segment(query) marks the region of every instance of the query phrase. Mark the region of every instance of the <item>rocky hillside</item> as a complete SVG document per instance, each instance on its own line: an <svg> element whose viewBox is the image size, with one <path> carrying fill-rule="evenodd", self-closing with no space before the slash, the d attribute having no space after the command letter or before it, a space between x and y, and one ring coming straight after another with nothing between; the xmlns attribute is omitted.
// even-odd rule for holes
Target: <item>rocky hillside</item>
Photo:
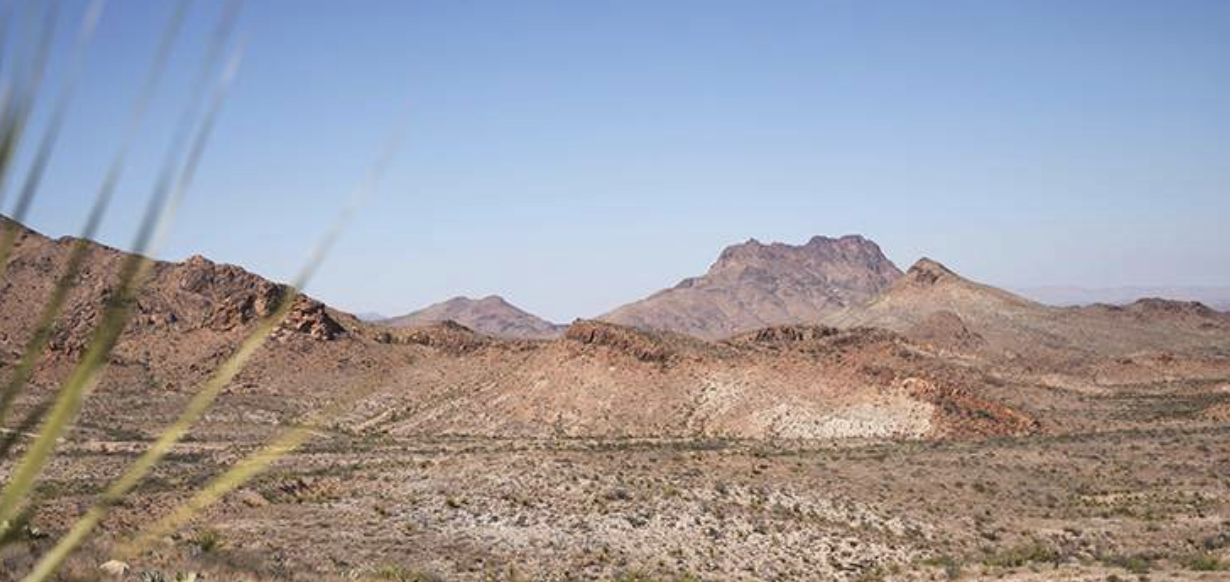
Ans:
<svg viewBox="0 0 1230 582"><path fill-rule="evenodd" d="M1193 359L1230 357L1230 318L1199 303L1151 299L1140 300L1128 306L1050 307L999 289L967 280L936 261L923 258L881 294L825 318L826 323L841 327L871 326L902 332L915 339L960 353L979 355L1051 372L1066 371L1070 366L1108 360L1127 361L1134 357L1156 357L1163 353L1180 354Z"/></svg>
<svg viewBox="0 0 1230 582"><path fill-rule="evenodd" d="M708 339L719 339L767 326L817 322L824 316L872 297L901 276L900 272L873 241L854 235L835 239L817 236L804 245L764 244L754 240L726 248L705 275L684 280L674 287L614 310L599 319L645 329L674 331Z"/></svg>
<svg viewBox="0 0 1230 582"><path fill-rule="evenodd" d="M959 438L1026 433L1036 429L1034 418L997 402L983 393L988 380L978 373L930 356L900 335L878 330L840 330L807 326L767 328L716 344L680 334L647 331L596 321L579 321L568 327L562 338L548 342L502 342L467 336L456 325L404 331L394 341L431 347L448 356L422 359L418 365L398 369L394 385L417 387L417 397L407 400L404 390L392 390L365 403L351 420L357 428L400 435L472 435L538 437L716 437L797 439L882 438L918 439Z"/></svg>
<svg viewBox="0 0 1230 582"><path fill-rule="evenodd" d="M200 257L193 257L181 263L155 262L147 283L139 293L130 318L104 372L101 385L85 412L87 427L91 418L128 418L141 430L151 430L170 418L180 400L192 392L230 354L261 317L270 313L289 289L234 266L218 264ZM67 237L54 240L6 220L2 227L20 229L4 282L0 283L0 378L21 358L41 312L75 245L85 244L86 256L67 303L54 326L51 340L38 361L35 376L21 403L24 408L48 396L82 355L96 329L106 299L116 292L119 268L128 255L116 249ZM353 358L356 365L364 357L353 334L358 321L306 296L298 296L289 315L242 377L241 383L268 381L266 388L273 391L289 386L310 394L336 379L337 358ZM312 399L273 400L260 406L288 410L312 406Z"/></svg>
<svg viewBox="0 0 1230 582"><path fill-rule="evenodd" d="M545 339L559 336L564 327L554 324L518 308L509 303L501 297L493 295L479 299L458 297L436 304L403 316L383 320L378 323L394 327L422 327L447 321L452 321L478 332L496 337L512 339Z"/></svg>
<svg viewBox="0 0 1230 582"><path fill-rule="evenodd" d="M221 336L242 330L258 318L270 313L289 289L234 266L217 264L198 255L181 263L155 262L149 279L138 296L132 319L125 332L129 335L177 337L196 332L208 332ZM0 302L6 323L0 331L0 344L13 351L18 349L18 338L32 332L37 316L63 270L72 247L80 241L70 237L53 240L4 218L3 228L18 228L19 232L5 279L0 286ZM88 340L106 299L116 291L118 282L115 278L127 253L91 242L86 242L86 257L67 305L57 325L50 349L72 355L78 352ZM300 295L278 335L296 334L320 341L334 340L347 332L335 314L322 303Z"/></svg>

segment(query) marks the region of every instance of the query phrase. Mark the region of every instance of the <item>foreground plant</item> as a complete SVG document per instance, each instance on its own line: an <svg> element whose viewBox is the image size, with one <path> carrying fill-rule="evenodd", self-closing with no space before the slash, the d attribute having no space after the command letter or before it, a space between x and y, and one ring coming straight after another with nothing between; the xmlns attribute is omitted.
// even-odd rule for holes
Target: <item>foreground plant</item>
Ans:
<svg viewBox="0 0 1230 582"><path fill-rule="evenodd" d="M70 60L69 71L64 86L57 97L35 151L34 156L21 187L11 215L12 220L18 224L24 221L38 191L61 130L79 78L86 49L90 42L103 8L103 0L93 0L86 10ZM9 228L0 225L0 283L4 281L8 261L18 232L16 226ZM10 130L6 124L0 123L5 128L3 142L13 141L14 147L21 131ZM4 198L3 181L0 179L0 203ZM29 108L14 114L24 117L29 115ZM4 169L0 169L0 177L5 175ZM11 152L0 155L7 157ZM6 159L2 164L8 165ZM19 125L25 125L23 120Z"/></svg>
<svg viewBox="0 0 1230 582"><path fill-rule="evenodd" d="M125 477L132 477L131 486L135 484L206 411L223 388L227 386L285 318L299 295L299 290L308 283L359 207L375 191L401 145L405 132L405 124L399 124L365 179L358 187L349 205L340 213L331 229L326 232L302 268L295 282L279 300L274 312L262 319L241 344L240 348L226 361L194 397L179 418L165 431L156 444L131 467ZM186 502L175 508L164 517L141 531L132 541L122 546L118 553L122 559L134 559L155 542L176 529L229 493L269 468L277 460L300 447L332 419L346 410L354 403L380 386L380 377L371 377L345 397L282 434L262 449L240 461L226 472L212 480Z"/></svg>
<svg viewBox="0 0 1230 582"><path fill-rule="evenodd" d="M209 134L209 117L199 130L182 173L175 170L182 147L178 142L171 145L160 176L149 199L132 246L132 252L121 265L117 287L104 306L99 323L82 357L60 389L32 443L18 462L0 495L0 536L4 533L53 454L58 440L75 419L85 399L92 390L128 319L137 294L152 263L146 256L156 235L170 216L169 211L184 192ZM6 387L5 404L10 404L24 382L28 380L34 361L41 353L50 335L50 329L66 301L88 249L88 243L84 237L75 241L65 271L58 281L20 366ZM87 224L86 230L92 233L115 187L119 170L108 174ZM187 3L180 5L164 40L173 40L178 31ZM156 73L165 67L165 58L156 60ZM121 167L127 142L117 158ZM142 113L146 105L140 104L136 113ZM178 172L181 180L172 182Z"/></svg>
<svg viewBox="0 0 1230 582"><path fill-rule="evenodd" d="M89 240L95 236L125 169L128 156L165 69L189 5L189 0L181 0L163 34L155 58L146 74L141 91L129 114L121 144L112 159L102 183L94 199L87 219L71 248L65 266L39 316L32 336L27 342L22 358L0 391L0 425L4 421L12 405L32 374L34 365L49 342L55 322L62 311L84 263L89 247ZM20 424L16 432L24 432L39 420L41 409L36 409L35 414ZM0 512L0 527L6 517ZM33 200L34 192L30 192L27 199ZM7 453L7 445L1 452Z"/></svg>
<svg viewBox="0 0 1230 582"><path fill-rule="evenodd" d="M130 316L137 294L148 278L153 261L145 256L160 240L180 199L189 188L238 62L238 52L225 69L199 127L192 133L196 98L186 111L147 206L130 253L120 268L118 290L105 303L100 322L86 347L86 351L48 408L36 407L9 437L14 440L47 412L37 433L0 492L0 540L15 532L28 515L30 494L41 473L54 455L58 439L71 427L96 383ZM85 541L112 507L123 500L204 414L290 312L296 300L362 201L377 187L402 139L401 125L351 200L317 245L294 281L281 295L274 310L256 324L237 349L205 382L174 422L100 495L98 500L40 560L24 580L35 582L53 577L70 554ZM33 365L48 343L53 324L63 308L85 259L89 239L95 233L120 178L124 162L187 9L188 0L180 0L129 121L128 132L98 192L85 227L75 243L20 362L0 392L0 423L32 372ZM345 398L282 435L205 486L187 502L141 532L120 554L136 555L165 532L169 532L307 441L315 431L354 400ZM56 119L43 140L18 207L24 212L34 195L60 124ZM202 72L202 79L207 78L215 60L227 42L239 2L233 0L226 9ZM0 256L6 264L13 237L0 237ZM353 396L360 397L379 383L369 382ZM189 145L185 160L179 165L181 144ZM193 95L203 94L203 83Z"/></svg>

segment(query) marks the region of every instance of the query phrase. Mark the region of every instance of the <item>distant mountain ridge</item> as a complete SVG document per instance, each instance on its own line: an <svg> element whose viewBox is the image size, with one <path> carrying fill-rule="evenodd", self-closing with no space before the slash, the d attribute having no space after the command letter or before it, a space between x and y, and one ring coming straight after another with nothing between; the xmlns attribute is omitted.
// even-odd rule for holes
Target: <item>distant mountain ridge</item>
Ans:
<svg viewBox="0 0 1230 582"><path fill-rule="evenodd" d="M675 286L616 309L598 318L604 321L646 329L677 332L712 340L774 325L816 322L826 315L870 298L900 277L902 273L883 253L877 244L859 235L848 235L835 239L817 235L801 246L778 243L764 244L754 239L726 248L704 276L685 279Z"/></svg>
<svg viewBox="0 0 1230 582"><path fill-rule="evenodd" d="M480 333L496 337L511 339L546 339L558 337L566 326L557 325L527 312L511 304L500 296L491 295L480 299L475 299L459 296L402 316L382 320L377 323L394 327L422 327L449 321L455 322Z"/></svg>
<svg viewBox="0 0 1230 582"><path fill-rule="evenodd" d="M1016 289L1018 293L1044 303L1059 306L1073 306L1090 305L1098 303L1120 305L1126 305L1141 299L1156 297L1179 301L1198 301L1221 311L1230 311L1230 286L1130 286L1103 288L1089 288L1070 286L1043 286Z"/></svg>

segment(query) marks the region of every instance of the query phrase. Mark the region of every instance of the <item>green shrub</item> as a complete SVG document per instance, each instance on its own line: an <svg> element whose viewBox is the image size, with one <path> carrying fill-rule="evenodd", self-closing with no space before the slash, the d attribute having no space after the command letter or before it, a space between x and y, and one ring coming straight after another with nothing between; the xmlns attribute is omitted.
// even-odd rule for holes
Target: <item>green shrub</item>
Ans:
<svg viewBox="0 0 1230 582"><path fill-rule="evenodd" d="M443 578L437 575L399 565L387 565L379 567L366 578L372 580L395 582L443 582Z"/></svg>
<svg viewBox="0 0 1230 582"><path fill-rule="evenodd" d="M957 559L949 555L942 555L940 556L925 559L921 563L926 566L941 568L945 572L945 577L949 580L958 580L962 575L963 566Z"/></svg>
<svg viewBox="0 0 1230 582"><path fill-rule="evenodd" d="M1230 563L1222 560L1215 556L1208 553L1198 553L1185 557L1182 561L1183 566L1189 570L1196 571L1206 572L1230 570Z"/></svg>
<svg viewBox="0 0 1230 582"><path fill-rule="evenodd" d="M1035 541L1030 543L1005 549L984 559L983 564L990 567L1005 568L1017 568L1032 563L1058 563L1063 560L1060 553L1046 545Z"/></svg>
<svg viewBox="0 0 1230 582"><path fill-rule="evenodd" d="M214 530L205 529L198 531L193 539L193 543L200 552L206 554L213 553L221 549L224 544L221 534Z"/></svg>
<svg viewBox="0 0 1230 582"><path fill-rule="evenodd" d="M1134 574L1142 575L1147 573L1152 569L1153 558L1142 554L1137 554L1133 555L1128 555L1112 556L1102 560L1105 564L1122 568Z"/></svg>

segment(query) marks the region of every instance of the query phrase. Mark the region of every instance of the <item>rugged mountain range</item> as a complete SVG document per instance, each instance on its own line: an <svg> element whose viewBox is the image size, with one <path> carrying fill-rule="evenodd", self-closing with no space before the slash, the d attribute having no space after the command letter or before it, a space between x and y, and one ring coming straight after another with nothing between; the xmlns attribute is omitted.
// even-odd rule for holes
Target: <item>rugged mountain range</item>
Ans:
<svg viewBox="0 0 1230 582"><path fill-rule="evenodd" d="M1039 379L1057 375L1107 381L1156 382L1175 377L1216 377L1230 367L1230 320L1199 304L1151 300L1124 307L1053 308L962 278L934 261L921 261L901 276L868 240L816 239L802 247L751 243L728 249L708 276L683 284L663 305L685 307L688 295L737 316L699 327L712 335L763 319L822 318L831 326L789 324L763 326L716 341L598 321L578 321L549 341L510 340L507 326L479 333L453 321L471 313L524 314L497 298L442 304L432 317L446 322L406 328L366 323L305 297L193 434L236 441L256 438L329 403L345 403L338 427L351 432L541 438L567 437L960 438L1050 430ZM195 257L181 263L158 262L74 438L126 438L150 433L169 421L202 381L230 352L287 288L240 269ZM48 396L80 356L125 254L114 249L68 239L52 240L23 228L0 290L0 376L18 360L40 310L74 243L89 246L84 270L21 405L24 411Z"/></svg>
<svg viewBox="0 0 1230 582"><path fill-rule="evenodd" d="M478 332L497 337L516 339L545 339L559 336L565 327L554 324L518 308L509 303L501 297L493 295L478 299L457 297L402 316L379 321L379 323L394 327L421 327L448 321L452 321Z"/></svg>
<svg viewBox="0 0 1230 582"><path fill-rule="evenodd" d="M981 393L982 373L949 364L897 333L798 326L773 327L717 344L674 333L643 331L604 322L576 321L558 339L543 341L508 340L477 333L452 321L412 329L369 324L303 297L290 317L219 401L194 436L239 441L258 437L329 403L345 402L348 413L337 421L345 431L534 437L658 437L719 436L762 438L937 438L1019 433L1034 430L1034 418ZM149 434L170 420L203 379L225 359L286 288L238 268L195 257L181 263L157 262L150 282L139 295L135 312L72 438L105 440ZM38 312L74 244L74 239L52 240L22 228L0 296L0 376L19 359ZM114 291L114 278L125 253L89 242L85 267L30 388L20 401L22 411L47 398L81 355L105 298ZM507 310L505 303L494 299L453 304Z"/></svg>
<svg viewBox="0 0 1230 582"><path fill-rule="evenodd" d="M646 329L679 332L706 339L718 339L767 326L816 322L826 315L871 298L901 276L900 270L886 257L875 243L860 236L850 235L835 239L818 236L803 245L765 244L753 240L726 248L704 276L686 279L673 287L614 310L598 318L604 321Z"/></svg>

